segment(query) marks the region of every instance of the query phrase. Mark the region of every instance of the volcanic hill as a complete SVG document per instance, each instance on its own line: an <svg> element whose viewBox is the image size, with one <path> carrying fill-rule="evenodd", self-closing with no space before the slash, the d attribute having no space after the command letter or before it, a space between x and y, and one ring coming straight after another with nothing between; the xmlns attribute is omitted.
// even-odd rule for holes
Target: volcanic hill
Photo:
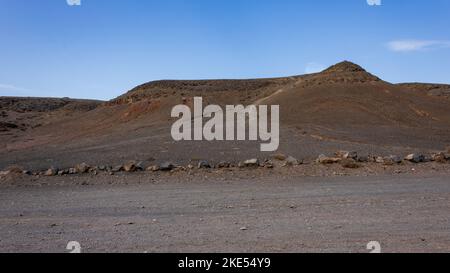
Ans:
<svg viewBox="0 0 450 273"><path fill-rule="evenodd" d="M359 66L350 62L341 62L319 73L282 78L241 80L200 80L180 81L174 80L150 82L139 86L119 97L108 102L86 101L63 99L38 99L0 98L1 113L0 118L0 170L12 164L31 169L47 168L53 166L64 168L83 162L95 165L120 164L128 160L148 162L170 161L181 164L197 159L237 161L254 157L264 158L271 155L259 153L259 143L247 142L192 142L174 142L170 135L170 127L174 121L170 116L171 107L183 103L191 106L193 97L202 96L205 104L217 104L223 106L229 104L280 104L281 116L281 144L279 152L289 154L301 159L312 160L322 153L327 154L340 150L353 150L362 153L383 155L438 151L450 145L450 113L449 86L428 84L393 84L386 82L371 74Z"/></svg>

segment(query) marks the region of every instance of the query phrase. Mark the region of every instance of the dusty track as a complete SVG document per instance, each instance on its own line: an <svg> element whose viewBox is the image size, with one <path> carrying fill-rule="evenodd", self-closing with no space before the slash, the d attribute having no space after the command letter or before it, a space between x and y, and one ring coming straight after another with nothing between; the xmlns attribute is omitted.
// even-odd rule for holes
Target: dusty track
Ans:
<svg viewBox="0 0 450 273"><path fill-rule="evenodd" d="M367 252L366 245L369 241L380 241L384 252L450 252L450 225L448 214L450 207L450 185L447 174L415 175L409 175L360 177L298 177L278 179L273 176L267 178L227 179L202 178L188 183L176 177L160 179L146 176L96 177L96 184L101 178L105 184L89 186L74 185L19 188L4 188L0 192L0 252L64 252L68 241L79 240L85 252L263 252ZM77 182L93 182L92 177L78 177ZM120 185L107 185L118 181Z"/></svg>

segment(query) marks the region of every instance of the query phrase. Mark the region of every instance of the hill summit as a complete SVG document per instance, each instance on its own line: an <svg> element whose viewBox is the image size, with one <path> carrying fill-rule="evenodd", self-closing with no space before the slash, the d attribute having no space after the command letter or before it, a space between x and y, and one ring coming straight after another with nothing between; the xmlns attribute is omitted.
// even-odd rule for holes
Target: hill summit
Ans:
<svg viewBox="0 0 450 273"><path fill-rule="evenodd" d="M334 65L323 71L325 73L330 73L349 72L368 72L360 66L354 63L348 61L344 61Z"/></svg>
<svg viewBox="0 0 450 273"><path fill-rule="evenodd" d="M158 99L177 95L182 97L187 96L200 96L205 97L215 93L216 99L219 94L223 94L227 101L236 103L249 103L272 94L278 90L284 88L288 88L294 84L305 87L316 85L343 83L347 84L358 83L376 82L381 81L378 77L374 76L358 65L349 61L344 61L334 65L319 73L307 75L300 75L288 77L239 80L166 80L154 81L143 84L134 88L125 94L111 101L114 104L120 104L140 101L146 99ZM236 98L230 101L230 98ZM301 83L297 82L301 79Z"/></svg>

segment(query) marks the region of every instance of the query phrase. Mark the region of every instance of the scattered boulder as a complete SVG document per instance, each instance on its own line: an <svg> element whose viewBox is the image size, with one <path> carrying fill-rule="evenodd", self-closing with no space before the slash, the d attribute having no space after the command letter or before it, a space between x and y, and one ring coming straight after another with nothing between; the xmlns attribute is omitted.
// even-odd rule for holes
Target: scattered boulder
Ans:
<svg viewBox="0 0 450 273"><path fill-rule="evenodd" d="M241 167L259 167L260 164L258 159L252 159L239 163L240 168Z"/></svg>
<svg viewBox="0 0 450 273"><path fill-rule="evenodd" d="M367 157L368 161L366 162L371 163L376 163L378 158L379 157L375 156L370 155Z"/></svg>
<svg viewBox="0 0 450 273"><path fill-rule="evenodd" d="M370 161L368 156L358 156L357 161L361 163L368 163Z"/></svg>
<svg viewBox="0 0 450 273"><path fill-rule="evenodd" d="M356 169L361 167L361 165L356 162L357 161L351 158L345 158L340 161L341 166L345 168Z"/></svg>
<svg viewBox="0 0 450 273"><path fill-rule="evenodd" d="M54 168L51 168L47 170L44 174L46 176L54 176L58 174L58 170Z"/></svg>
<svg viewBox="0 0 450 273"><path fill-rule="evenodd" d="M83 174L89 172L91 168L88 164L84 163L80 163L82 164L77 165L75 168L77 172L78 173Z"/></svg>
<svg viewBox="0 0 450 273"><path fill-rule="evenodd" d="M210 169L211 167L210 163L207 161L202 160L202 162L201 160L198 164L198 169Z"/></svg>
<svg viewBox="0 0 450 273"><path fill-rule="evenodd" d="M58 171L57 175L60 176L61 176L69 174L69 170L61 170L59 171Z"/></svg>
<svg viewBox="0 0 450 273"><path fill-rule="evenodd" d="M352 159L356 160L358 157L358 156L357 152L340 151L336 152L335 154L337 158L346 159Z"/></svg>
<svg viewBox="0 0 450 273"><path fill-rule="evenodd" d="M125 164L124 163L123 170L126 172L135 172L143 169L142 168L142 167L137 164L136 162L132 161L129 162Z"/></svg>
<svg viewBox="0 0 450 273"><path fill-rule="evenodd" d="M69 174L72 175L77 173L77 169L75 168L70 168L69 170Z"/></svg>
<svg viewBox="0 0 450 273"><path fill-rule="evenodd" d="M405 160L413 163L418 163L425 162L425 158L426 159L424 155L418 154L411 154L407 156L406 155Z"/></svg>
<svg viewBox="0 0 450 273"><path fill-rule="evenodd" d="M226 162L221 162L219 163L218 163L216 167L220 169L226 168L230 168L231 164L232 163Z"/></svg>
<svg viewBox="0 0 450 273"><path fill-rule="evenodd" d="M147 169L147 171L156 172L160 170L160 167L156 165L152 166L149 166Z"/></svg>
<svg viewBox="0 0 450 273"><path fill-rule="evenodd" d="M175 165L169 162L165 162L161 164L160 163L159 169L162 171L169 171L173 170L175 166L173 166Z"/></svg>
<svg viewBox="0 0 450 273"><path fill-rule="evenodd" d="M269 169L273 169L274 167L274 165L272 161L268 159L267 160L266 159L262 165L262 167Z"/></svg>
<svg viewBox="0 0 450 273"><path fill-rule="evenodd" d="M171 171L174 172L182 172L187 171L187 168L186 168L182 166L177 166Z"/></svg>
<svg viewBox="0 0 450 273"><path fill-rule="evenodd" d="M113 167L111 171L112 172L114 173L123 171L124 169L122 165L118 165L118 166Z"/></svg>
<svg viewBox="0 0 450 273"><path fill-rule="evenodd" d="M385 162L383 157L379 156L377 157L375 157L375 163L384 164Z"/></svg>
<svg viewBox="0 0 450 273"><path fill-rule="evenodd" d="M286 158L284 166L297 166L301 164L300 161L295 158L291 156L290 156Z"/></svg>
<svg viewBox="0 0 450 273"><path fill-rule="evenodd" d="M142 161L137 163L136 162L136 167L138 171L143 171L145 169L144 164Z"/></svg>
<svg viewBox="0 0 450 273"><path fill-rule="evenodd" d="M393 165L402 163L403 161L399 156L391 155L392 156L384 157L383 160L383 164L388 165Z"/></svg>
<svg viewBox="0 0 450 273"><path fill-rule="evenodd" d="M334 164L339 162L343 159L339 158L328 157L324 155L320 155L317 160L318 163L323 164Z"/></svg>
<svg viewBox="0 0 450 273"><path fill-rule="evenodd" d="M431 160L439 163L445 163L447 160L447 158L446 154L441 152L441 153L434 154L431 156Z"/></svg>

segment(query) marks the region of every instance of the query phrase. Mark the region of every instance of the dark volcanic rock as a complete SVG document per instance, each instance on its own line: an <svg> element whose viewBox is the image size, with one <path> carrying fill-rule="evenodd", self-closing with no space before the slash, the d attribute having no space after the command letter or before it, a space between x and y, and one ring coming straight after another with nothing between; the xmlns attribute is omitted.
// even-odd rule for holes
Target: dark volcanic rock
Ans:
<svg viewBox="0 0 450 273"><path fill-rule="evenodd" d="M174 169L175 167L175 165L170 162L165 162L161 164L160 163L159 170L164 171L170 171Z"/></svg>
<svg viewBox="0 0 450 273"><path fill-rule="evenodd" d="M114 173L116 172L120 172L124 170L123 166L120 165L118 166L113 167L111 171Z"/></svg>
<svg viewBox="0 0 450 273"><path fill-rule="evenodd" d="M391 156L385 157L384 156L383 161L382 163L386 165L393 165L402 163L403 160L398 156L392 155Z"/></svg>
<svg viewBox="0 0 450 273"><path fill-rule="evenodd" d="M210 169L211 167L210 163L207 161L203 161L205 160L201 161L198 164L198 169Z"/></svg>
<svg viewBox="0 0 450 273"><path fill-rule="evenodd" d="M405 160L413 163L418 163L425 162L426 159L424 155L418 154L411 154L407 156L406 155Z"/></svg>

